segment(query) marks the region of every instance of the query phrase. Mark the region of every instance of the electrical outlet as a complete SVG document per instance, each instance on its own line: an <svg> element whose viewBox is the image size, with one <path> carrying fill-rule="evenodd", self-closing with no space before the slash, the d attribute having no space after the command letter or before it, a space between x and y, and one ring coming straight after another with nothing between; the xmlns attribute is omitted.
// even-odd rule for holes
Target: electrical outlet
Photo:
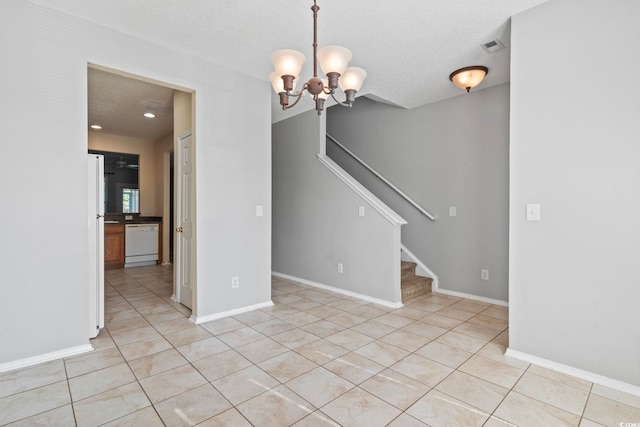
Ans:
<svg viewBox="0 0 640 427"><path fill-rule="evenodd" d="M239 277L237 276L233 277L232 278L232 284L231 282L232 289L236 289L239 288Z"/></svg>
<svg viewBox="0 0 640 427"><path fill-rule="evenodd" d="M484 280L489 280L489 270L487 269L482 269L481 272L481 279Z"/></svg>
<svg viewBox="0 0 640 427"><path fill-rule="evenodd" d="M131 215L125 215L125 220L133 220L133 216Z"/></svg>
<svg viewBox="0 0 640 427"><path fill-rule="evenodd" d="M365 207L363 206L359 206L359 215L360 217L364 217L365 215Z"/></svg>
<svg viewBox="0 0 640 427"><path fill-rule="evenodd" d="M337 266L337 272L341 274L343 273L343 265L342 263L338 263Z"/></svg>

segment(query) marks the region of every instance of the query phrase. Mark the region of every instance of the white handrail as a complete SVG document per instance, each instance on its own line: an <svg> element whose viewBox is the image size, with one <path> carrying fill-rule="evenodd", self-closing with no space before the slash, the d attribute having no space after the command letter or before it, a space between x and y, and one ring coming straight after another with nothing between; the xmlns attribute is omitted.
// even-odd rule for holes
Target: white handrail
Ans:
<svg viewBox="0 0 640 427"><path fill-rule="evenodd" d="M361 159L329 134L327 132L326 136L339 147L359 163L366 168L408 202L428 218L433 221L435 221L435 217L422 207L416 202L394 185Z"/></svg>

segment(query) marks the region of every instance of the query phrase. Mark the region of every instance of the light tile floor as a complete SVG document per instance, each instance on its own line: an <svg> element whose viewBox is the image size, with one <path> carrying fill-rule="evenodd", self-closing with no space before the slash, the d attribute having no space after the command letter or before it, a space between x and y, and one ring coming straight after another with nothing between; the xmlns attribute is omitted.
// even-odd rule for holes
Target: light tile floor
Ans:
<svg viewBox="0 0 640 427"><path fill-rule="evenodd" d="M188 318L190 310L171 301L171 267L158 266L109 271L106 275L106 327L93 342L93 352L0 375L0 425L100 426L292 426L492 426L640 426L640 398L503 356L508 340L508 311L502 307L435 293L407 301L404 308L394 310L330 292L273 278L273 306L195 326Z"/></svg>

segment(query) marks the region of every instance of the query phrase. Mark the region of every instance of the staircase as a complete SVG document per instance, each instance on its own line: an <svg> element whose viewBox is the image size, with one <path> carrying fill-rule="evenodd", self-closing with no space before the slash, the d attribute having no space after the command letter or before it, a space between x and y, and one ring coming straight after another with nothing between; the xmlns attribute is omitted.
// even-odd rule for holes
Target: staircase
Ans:
<svg viewBox="0 0 640 427"><path fill-rule="evenodd" d="M401 261L401 293L403 302L409 299L424 295L432 291L432 278L421 276L416 276L415 271L417 263Z"/></svg>

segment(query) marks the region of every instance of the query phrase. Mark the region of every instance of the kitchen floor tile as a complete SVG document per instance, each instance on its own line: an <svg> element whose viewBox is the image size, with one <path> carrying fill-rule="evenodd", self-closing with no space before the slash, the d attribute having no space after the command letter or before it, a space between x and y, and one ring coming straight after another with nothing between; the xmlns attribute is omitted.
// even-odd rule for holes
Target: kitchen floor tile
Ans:
<svg viewBox="0 0 640 427"><path fill-rule="evenodd" d="M469 374L501 386L507 388L512 388L525 371L500 362L499 362L479 356L472 356L469 360L459 367L459 370Z"/></svg>
<svg viewBox="0 0 640 427"><path fill-rule="evenodd" d="M514 391L576 415L581 416L584 410L589 395L588 391L581 390L573 387L529 372L525 372L518 382L513 388Z"/></svg>
<svg viewBox="0 0 640 427"><path fill-rule="evenodd" d="M283 345L291 349L294 349L305 344L307 344L316 340L320 339L320 338L299 328L297 328L292 330L272 336L271 338L277 341Z"/></svg>
<svg viewBox="0 0 640 427"><path fill-rule="evenodd" d="M167 350L172 348L171 344L161 336L143 340L120 346L120 350L124 358L129 361L163 351Z"/></svg>
<svg viewBox="0 0 640 427"><path fill-rule="evenodd" d="M482 425L486 427L569 426L592 427L615 426L640 420L640 397L505 356L509 343L508 308L444 294L427 294L404 302L404 307L395 309L282 279L272 278L272 306L197 325L191 319L191 310L173 300L173 269L163 265L105 271L105 315L108 325L90 342L95 351L0 374L0 425L31 427L35 425L87 426L172 425L228 426L275 425L305 427L340 426L438 427Z"/></svg>
<svg viewBox="0 0 640 427"><path fill-rule="evenodd" d="M66 380L66 374L63 360L54 360L54 361L43 363L35 366L12 371L0 374L0 398L21 392L58 382Z"/></svg>
<svg viewBox="0 0 640 427"><path fill-rule="evenodd" d="M253 426L258 427L289 426L293 424L313 412L317 409L283 385L269 390L236 407L250 421Z"/></svg>
<svg viewBox="0 0 640 427"><path fill-rule="evenodd" d="M484 422L488 419L489 414L458 400L435 390L433 390L419 400L406 411L408 414L432 427L444 427L461 426L478 427L483 426Z"/></svg>
<svg viewBox="0 0 640 427"><path fill-rule="evenodd" d="M6 424L66 405L71 403L68 386L66 381L62 381L14 394L0 399L0 425Z"/></svg>
<svg viewBox="0 0 640 427"><path fill-rule="evenodd" d="M103 350L105 351L94 352L82 355L64 359L67 375L70 378L108 367L119 364L125 361L120 352L117 348Z"/></svg>
<svg viewBox="0 0 640 427"><path fill-rule="evenodd" d="M227 351L199 360L193 363L193 366L209 381L213 381L246 368L253 364L235 350L227 350Z"/></svg>
<svg viewBox="0 0 640 427"><path fill-rule="evenodd" d="M237 347L234 349L239 353L254 363L258 363L289 351L289 348L284 346L271 338L264 338L254 342Z"/></svg>
<svg viewBox="0 0 640 427"><path fill-rule="evenodd" d="M208 338L212 337L212 334L199 326L170 333L164 335L164 338L176 348L181 346L186 345Z"/></svg>
<svg viewBox="0 0 640 427"><path fill-rule="evenodd" d="M180 366L186 365L188 362L178 351L172 348L168 350L160 352L133 360L128 362L129 366L132 370L134 374L138 379L142 379L154 375L161 373Z"/></svg>
<svg viewBox="0 0 640 427"><path fill-rule="evenodd" d="M441 392L481 410L488 413L492 413L502 401L509 391L508 389L459 371L455 371L436 386L435 389Z"/></svg>
<svg viewBox="0 0 640 427"><path fill-rule="evenodd" d="M126 363L122 363L114 366L75 377L69 380L69 387L73 401L78 401L86 398L136 381L135 377Z"/></svg>
<svg viewBox="0 0 640 427"><path fill-rule="evenodd" d="M429 391L430 387L411 378L390 369L386 369L360 384L359 387L378 397L388 403L403 411L405 410Z"/></svg>
<svg viewBox="0 0 640 427"><path fill-rule="evenodd" d="M418 381L430 387L434 387L451 373L454 369L415 354L412 354L391 366L391 369L395 371Z"/></svg>
<svg viewBox="0 0 640 427"><path fill-rule="evenodd" d="M211 418L199 424L198 423L198 427L253 427L244 416L235 408L231 408L222 413Z"/></svg>
<svg viewBox="0 0 640 427"><path fill-rule="evenodd" d="M348 353L333 360L325 364L324 367L345 379L355 384L359 384L374 375L383 370L385 367L369 359L354 353Z"/></svg>
<svg viewBox="0 0 640 427"><path fill-rule="evenodd" d="M577 427L580 421L580 417L515 392L510 392L494 413L493 415L498 418L509 422L521 427L557 426L560 427Z"/></svg>
<svg viewBox="0 0 640 427"><path fill-rule="evenodd" d="M352 351L371 343L374 339L364 334L355 331L350 329L346 329L342 331L332 335L325 337L326 340Z"/></svg>
<svg viewBox="0 0 640 427"><path fill-rule="evenodd" d="M206 379L191 365L185 365L153 376L142 379L140 383L152 403L156 403L190 390L206 383Z"/></svg>
<svg viewBox="0 0 640 427"><path fill-rule="evenodd" d="M230 349L228 345L224 344L222 341L215 337L211 337L205 339L193 342L193 343L178 347L177 349L185 358L191 362L197 361L197 360L214 355Z"/></svg>
<svg viewBox="0 0 640 427"><path fill-rule="evenodd" d="M198 387L162 401L154 405L163 422L168 426L189 425L194 425L206 420L232 408L232 406L211 384L207 383Z"/></svg>
<svg viewBox="0 0 640 427"><path fill-rule="evenodd" d="M233 330L234 331L224 333L216 336L218 339L226 344L231 347L237 347L256 341L265 337L264 335L249 327L246 326L241 328Z"/></svg>
<svg viewBox="0 0 640 427"><path fill-rule="evenodd" d="M291 380L317 367L317 364L313 362L293 351L289 351L282 354L257 364L261 369L276 379L283 383Z"/></svg>
<svg viewBox="0 0 640 427"><path fill-rule="evenodd" d="M636 423L640 418L640 408L636 407L592 393L589 397L586 406L583 417L606 426L618 426L622 423Z"/></svg>
<svg viewBox="0 0 640 427"><path fill-rule="evenodd" d="M73 404L74 412L78 427L91 426L97 426L117 419L151 405L139 383L132 383L108 391L74 403Z"/></svg>
<svg viewBox="0 0 640 427"><path fill-rule="evenodd" d="M356 350L355 353L374 361L379 364L387 367L392 365L403 358L410 354L409 352L400 348L394 346L380 341L375 341L367 345Z"/></svg>
<svg viewBox="0 0 640 427"><path fill-rule="evenodd" d="M237 405L279 385L279 382L256 366L254 365L214 381L212 383L232 404Z"/></svg>
<svg viewBox="0 0 640 427"><path fill-rule="evenodd" d="M433 341L414 352L418 355L452 368L458 368L463 363L470 358L474 354L469 352L434 341Z"/></svg>
<svg viewBox="0 0 640 427"><path fill-rule="evenodd" d="M308 359L320 365L324 364L348 353L349 350L324 339L319 339L298 347L294 350Z"/></svg>
<svg viewBox="0 0 640 427"><path fill-rule="evenodd" d="M316 367L316 368L290 381L285 385L307 401L317 407L322 406L353 388L355 385L330 371L322 367Z"/></svg>
<svg viewBox="0 0 640 427"><path fill-rule="evenodd" d="M143 409L136 411L103 425L103 427L127 427L131 426L150 427L164 427L164 424L153 407L148 406Z"/></svg>
<svg viewBox="0 0 640 427"><path fill-rule="evenodd" d="M364 390L358 388L354 388L322 407L321 411L326 414L332 419L344 426L357 426L368 427L385 426L399 415L402 414L400 410Z"/></svg>

